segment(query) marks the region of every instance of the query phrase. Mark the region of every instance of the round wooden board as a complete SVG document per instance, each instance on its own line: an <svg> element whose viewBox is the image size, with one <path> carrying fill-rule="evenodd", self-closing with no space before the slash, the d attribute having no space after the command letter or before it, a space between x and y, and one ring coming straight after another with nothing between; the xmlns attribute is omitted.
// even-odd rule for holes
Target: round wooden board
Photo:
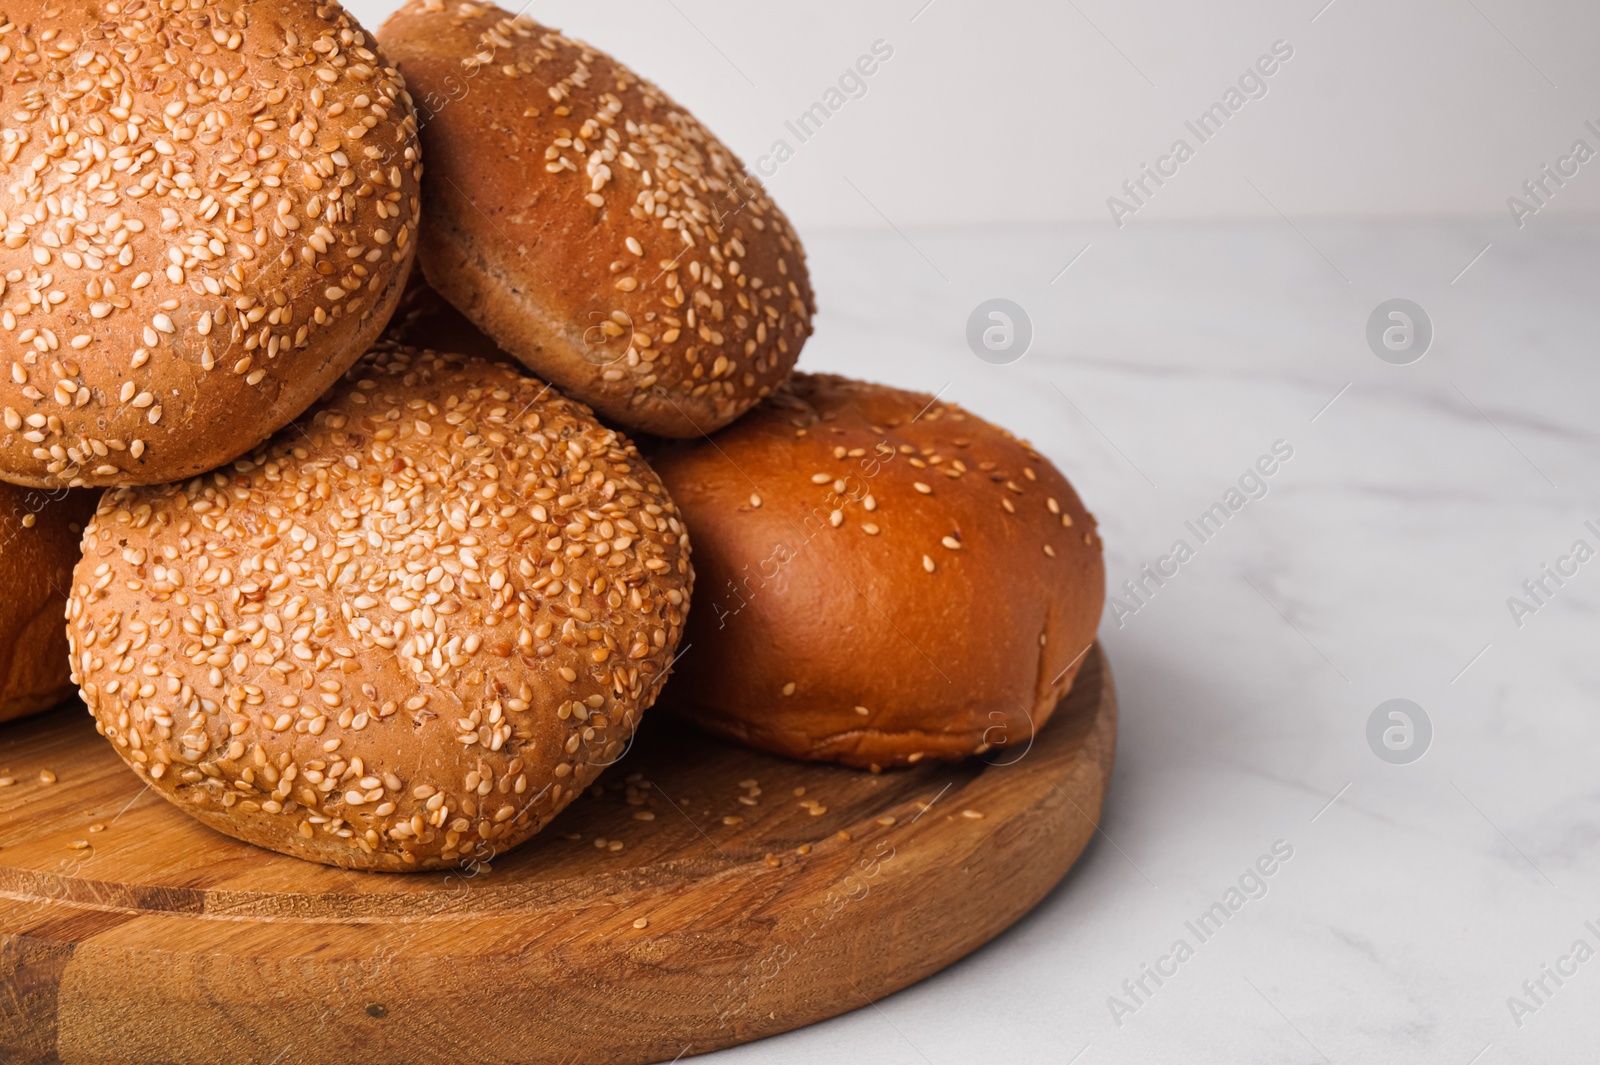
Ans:
<svg viewBox="0 0 1600 1065"><path fill-rule="evenodd" d="M995 936L1037 903L1071 866L1094 831L1112 765L1117 717L1111 676L1097 645L1051 721L1027 751L999 746L984 759L877 774L779 759L708 739L659 713L648 720L631 752L540 836L488 866L456 872L389 874L344 871L266 852L209 830L141 787L78 707L0 727L0 773L17 781L0 789L0 1062L328 1064L440 1060L456 1063L631 1063L672 1060L796 1028L864 1005L935 972Z"/></svg>

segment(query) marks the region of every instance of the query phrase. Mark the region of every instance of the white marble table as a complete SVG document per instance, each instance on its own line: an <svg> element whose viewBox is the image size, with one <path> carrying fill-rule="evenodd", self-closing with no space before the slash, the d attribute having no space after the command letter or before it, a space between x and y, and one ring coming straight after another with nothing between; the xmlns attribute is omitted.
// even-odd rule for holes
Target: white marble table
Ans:
<svg viewBox="0 0 1600 1065"><path fill-rule="evenodd" d="M1046 1063L1592 1063L1600 1052L1600 958L1571 958L1575 940L1599 949L1600 872L1600 558L1581 566L1518 624L1506 602L1583 539L1600 550L1600 503L1596 284L1600 281L1600 226L1550 218L1519 232L1498 216L1480 222L1202 225L808 235L822 315L801 363L941 393L1029 437L1067 472L1103 525L1112 591L1186 538L1196 553L1119 628L1108 610L1101 633L1122 692L1122 742L1101 836L1040 908L988 947L920 985L824 1024L711 1056L713 1062ZM962 338L969 310L996 295L1025 306L1037 332L1030 352L1010 366L980 362ZM1364 340L1368 313L1389 297L1410 297L1428 310L1437 334L1425 358L1406 366L1379 361ZM1413 764L1386 764L1367 745L1368 715L1396 696L1416 701L1434 725L1431 748ZM1185 528L1280 439L1294 449L1266 486L1203 545ZM1188 927L1276 843L1293 855L1203 944ZM1123 989L1183 938L1194 950L1163 983ZM1558 985L1541 966L1577 968Z"/></svg>

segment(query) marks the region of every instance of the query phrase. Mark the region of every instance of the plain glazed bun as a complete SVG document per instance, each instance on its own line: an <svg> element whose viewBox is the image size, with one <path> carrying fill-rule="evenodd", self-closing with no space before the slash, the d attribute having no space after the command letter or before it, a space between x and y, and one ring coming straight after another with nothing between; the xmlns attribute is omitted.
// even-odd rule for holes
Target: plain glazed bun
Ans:
<svg viewBox="0 0 1600 1065"><path fill-rule="evenodd" d="M376 339L398 299L416 246L421 168L411 104L401 80L370 38L336 3L311 0L239 0L226 4L157 0L19 0L6 8L0 75L6 88L0 171L7 194L0 197L0 325L7 349L0 371L0 479L32 486L133 485L181 479L243 455L309 406Z"/></svg>
<svg viewBox="0 0 1600 1065"><path fill-rule="evenodd" d="M72 571L79 557L79 539L95 505L96 493L83 491L26 489L0 483L0 722L48 708L74 695L69 675L66 632L62 623Z"/></svg>
<svg viewBox="0 0 1600 1065"><path fill-rule="evenodd" d="M626 439L596 422L589 411L508 365L381 345L310 412L233 466L177 485L108 491L87 531L67 612L74 676L100 729L139 776L172 802L218 830L264 847L330 864L380 870L430 869L502 852L537 832L627 747L641 714L654 702L679 642L692 583L687 537L664 487Z"/></svg>
<svg viewBox="0 0 1600 1065"><path fill-rule="evenodd" d="M1022 748L1070 686L1094 636L1105 595L1101 545L1092 519L1061 472L1025 443L974 415L923 395L834 376L796 374L785 387L728 429L703 442L666 444L652 459L693 533L700 593L667 705L715 733L784 755L876 768L933 759L957 759L1003 745Z"/></svg>
<svg viewBox="0 0 1600 1065"><path fill-rule="evenodd" d="M417 99L429 169L423 192L422 266L429 282L509 353L616 424L665 436L693 437L728 424L787 377L810 330L814 304L802 248L787 219L727 148L660 90L602 52L489 4L414 0L384 23L380 36Z"/></svg>

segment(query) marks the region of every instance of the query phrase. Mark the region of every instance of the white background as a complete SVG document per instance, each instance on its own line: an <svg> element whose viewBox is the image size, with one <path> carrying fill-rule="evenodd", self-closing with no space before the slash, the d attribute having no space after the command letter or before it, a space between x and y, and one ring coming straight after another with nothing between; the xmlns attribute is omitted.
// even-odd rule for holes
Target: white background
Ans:
<svg viewBox="0 0 1600 1065"><path fill-rule="evenodd" d="M1261 194L1289 216L1484 215L1505 211L1505 199L1581 135L1584 118L1600 120L1600 5L1580 0L1337 0L1311 21L1327 0L1229 0L1225 2L1081 0L844 0L781 4L710 0L533 0L529 15L619 56L691 109L752 165L875 39L892 44L895 57L768 184L801 229L886 224L846 179L899 226L1109 219L1105 199L1183 134L1182 123L1213 103L1274 40L1288 40L1296 55L1158 197L1137 221L1276 215ZM1555 212L1600 208L1600 174L1587 174L1556 196ZM398 5L388 0L357 0L347 5L372 29Z"/></svg>
<svg viewBox="0 0 1600 1065"><path fill-rule="evenodd" d="M1506 603L1599 518L1600 159L1519 229L1504 201L1569 146L1600 113L1600 5L1489 0L1178 3L924 1L774 5L675 0L537 4L531 14L615 53L670 91L751 162L877 38L893 43L895 57L768 183L806 240L821 313L800 364L939 393L1027 436L1069 474L1103 525L1111 591L1157 557L1278 438L1296 447L1265 499L1250 504L1123 627L1107 614L1100 631L1122 693L1118 766L1099 835L1061 886L1010 932L933 979L832 1021L715 1055L717 1062L1028 1063L1593 1065L1600 1042L1600 960L1591 962L1518 1027L1506 1002L1600 918L1600 561L1589 564L1519 628ZM1297 849L1270 889L1120 1028L1106 1002L1279 837ZM1121 230L1104 202L1279 38L1296 56ZM1020 302L1035 325L1032 349L1010 366L980 362L963 340L968 314L993 295ZM1395 296L1418 300L1437 328L1432 349L1410 366L1379 361L1363 336L1372 309ZM1394 696L1417 700L1435 724L1433 747L1409 767L1380 762L1364 738L1368 715ZM386 5L356 2L357 14L376 26Z"/></svg>

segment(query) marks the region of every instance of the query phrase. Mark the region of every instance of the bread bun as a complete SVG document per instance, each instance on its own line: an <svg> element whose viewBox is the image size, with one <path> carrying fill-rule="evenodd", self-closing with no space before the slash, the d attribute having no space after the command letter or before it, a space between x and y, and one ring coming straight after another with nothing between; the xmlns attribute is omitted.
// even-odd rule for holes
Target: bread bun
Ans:
<svg viewBox="0 0 1600 1065"><path fill-rule="evenodd" d="M687 538L665 489L627 440L596 422L589 411L508 365L383 345L354 368L313 410L233 466L177 485L108 491L88 529L68 611L73 666L84 700L117 751L152 788L213 828L261 846L334 865L382 870L430 869L503 852L539 830L623 751L665 677L681 633L692 582Z"/></svg>
<svg viewBox="0 0 1600 1065"><path fill-rule="evenodd" d="M609 56L531 21L488 4L414 0L386 21L379 34L417 99L429 171L423 193L422 266L432 286L520 361L619 425L672 437L696 437L732 421L787 377L810 330L814 304L801 246L787 219L728 149L664 93Z"/></svg>
<svg viewBox="0 0 1600 1065"><path fill-rule="evenodd" d="M399 303L384 333L385 338L403 345L475 356L495 361L513 361L490 339L428 285L419 267L413 265L410 278Z"/></svg>
<svg viewBox="0 0 1600 1065"><path fill-rule="evenodd" d="M95 505L96 493L70 490L30 490L0 483L0 722L53 706L74 694L69 674L65 629L62 622L72 570L79 557L79 539Z"/></svg>
<svg viewBox="0 0 1600 1065"><path fill-rule="evenodd" d="M365 31L335 3L316 0L241 0L225 6L157 0L19 0L7 8L0 76L7 88L0 168L9 197L0 197L0 323L11 342L0 375L0 479L31 486L128 485L175 480L215 467L251 449L310 405L377 337L398 299L416 244L421 170L412 109L401 80Z"/></svg>
<svg viewBox="0 0 1600 1065"><path fill-rule="evenodd" d="M1068 689L1094 636L1104 598L1104 568L1094 522L1061 472L1024 442L955 406L918 394L834 376L801 374L737 423L707 441L666 444L652 459L694 535L700 594L667 704L714 733L780 754L874 768L971 755L1001 745L1022 749Z"/></svg>

